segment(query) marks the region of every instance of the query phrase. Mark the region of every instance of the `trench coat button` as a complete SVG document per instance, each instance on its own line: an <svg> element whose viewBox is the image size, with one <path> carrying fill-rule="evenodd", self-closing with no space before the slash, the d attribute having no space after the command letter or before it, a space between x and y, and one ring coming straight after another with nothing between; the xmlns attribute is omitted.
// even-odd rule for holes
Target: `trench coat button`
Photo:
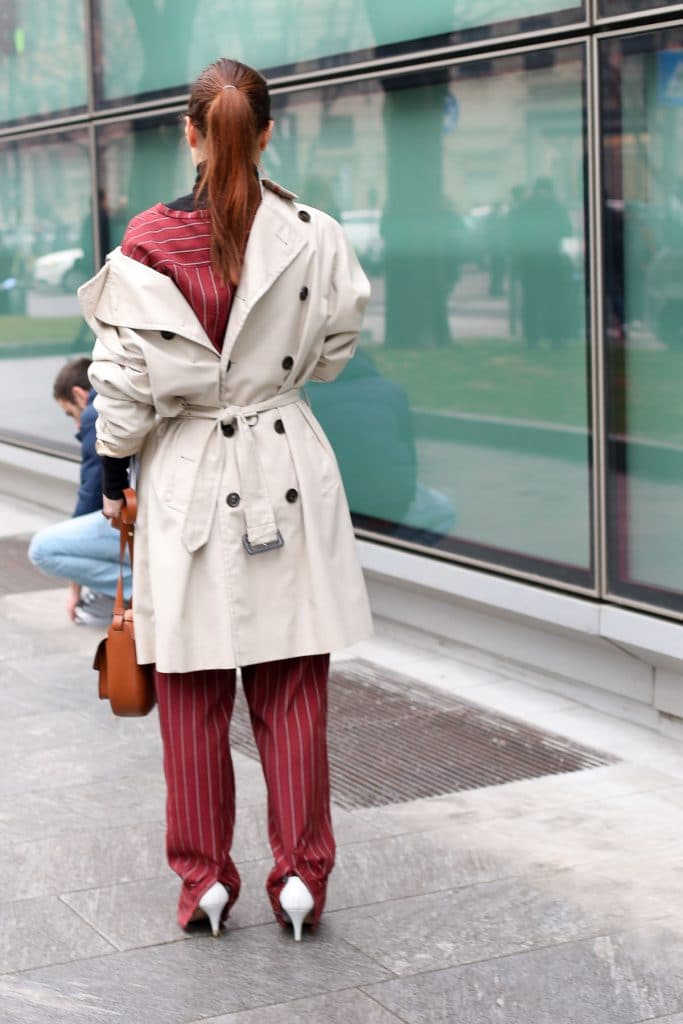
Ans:
<svg viewBox="0 0 683 1024"><path fill-rule="evenodd" d="M235 508L239 505L240 501L240 496L236 492L232 492L227 495L226 502L231 508Z"/></svg>
<svg viewBox="0 0 683 1024"><path fill-rule="evenodd" d="M225 437L232 437L235 432L235 428L233 424L227 423L229 424L222 424L221 427L222 432Z"/></svg>
<svg viewBox="0 0 683 1024"><path fill-rule="evenodd" d="M287 491L285 496L288 503L292 503L296 502L298 498L298 490L292 488Z"/></svg>
<svg viewBox="0 0 683 1024"><path fill-rule="evenodd" d="M169 331L163 330L160 332L163 339L169 340L173 339L175 337L175 333Z"/></svg>
<svg viewBox="0 0 683 1024"><path fill-rule="evenodd" d="M305 301L307 299L309 292L308 286L303 286L299 293L299 297L301 301Z"/></svg>
<svg viewBox="0 0 683 1024"><path fill-rule="evenodd" d="M274 424L275 431L279 434L285 434L285 429L283 421L281 419L277 419Z"/></svg>
<svg viewBox="0 0 683 1024"><path fill-rule="evenodd" d="M228 372L230 369L232 364L230 360L228 360L226 368L226 372Z"/></svg>
<svg viewBox="0 0 683 1024"><path fill-rule="evenodd" d="M293 366L294 362L293 357L288 355L283 359L282 364L282 368L285 370L290 370Z"/></svg>
<svg viewBox="0 0 683 1024"><path fill-rule="evenodd" d="M310 213L306 210L299 210L298 215L299 219L304 222L308 222L311 220Z"/></svg>

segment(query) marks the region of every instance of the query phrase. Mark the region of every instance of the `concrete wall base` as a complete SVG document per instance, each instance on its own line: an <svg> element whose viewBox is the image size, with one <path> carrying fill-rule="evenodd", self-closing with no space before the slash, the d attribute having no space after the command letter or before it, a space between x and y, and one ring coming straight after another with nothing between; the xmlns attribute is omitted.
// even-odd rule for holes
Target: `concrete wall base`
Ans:
<svg viewBox="0 0 683 1024"><path fill-rule="evenodd" d="M383 630L411 643L447 654L449 644L460 661L469 659L509 675L512 666L518 679L678 739L683 738L683 625L593 601L365 542L358 543L374 610Z"/></svg>

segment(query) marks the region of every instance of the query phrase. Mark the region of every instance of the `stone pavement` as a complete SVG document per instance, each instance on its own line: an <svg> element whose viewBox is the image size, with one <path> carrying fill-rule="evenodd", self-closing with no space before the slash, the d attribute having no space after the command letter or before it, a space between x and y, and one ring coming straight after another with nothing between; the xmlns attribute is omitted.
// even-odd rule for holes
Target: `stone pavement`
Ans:
<svg viewBox="0 0 683 1024"><path fill-rule="evenodd" d="M187 936L174 924L177 881L165 865L161 752L155 713L145 720L116 720L96 698L90 663L98 632L66 623L62 590L26 588L16 594L8 583L0 596L0 1024L385 1024L636 1024L683 1024L683 745L538 688L539 681L466 648L422 650L382 629L376 639L345 654L412 677L414 687L444 690L594 746L621 759L609 766L370 809L334 811L339 850L322 925L298 945L273 922L263 887L269 863L261 772L257 762L237 753L238 814L234 853L244 879L243 893L220 940L200 931ZM0 536L24 536L50 516L0 500ZM419 770L419 750L405 753Z"/></svg>

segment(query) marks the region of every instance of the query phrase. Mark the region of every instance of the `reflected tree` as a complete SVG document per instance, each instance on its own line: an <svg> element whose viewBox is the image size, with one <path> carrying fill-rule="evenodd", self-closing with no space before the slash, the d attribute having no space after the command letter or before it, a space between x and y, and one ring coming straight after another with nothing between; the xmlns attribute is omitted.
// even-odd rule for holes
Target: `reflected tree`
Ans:
<svg viewBox="0 0 683 1024"><path fill-rule="evenodd" d="M448 92L448 74L444 71L437 80L416 88L405 80L386 82L383 115L385 136L387 196L382 218L382 230L385 246L386 318L385 340L388 345L404 348L446 346L452 341L448 318L448 299L459 272L458 219L444 196L442 143L444 106Z"/></svg>

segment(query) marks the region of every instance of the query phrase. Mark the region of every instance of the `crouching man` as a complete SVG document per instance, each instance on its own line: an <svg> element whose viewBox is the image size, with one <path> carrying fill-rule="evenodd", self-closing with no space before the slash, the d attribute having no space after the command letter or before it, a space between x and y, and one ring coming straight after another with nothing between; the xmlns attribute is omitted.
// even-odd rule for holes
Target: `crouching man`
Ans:
<svg viewBox="0 0 683 1024"><path fill-rule="evenodd" d="M72 518L42 530L35 535L29 547L29 558L34 565L48 575L68 580L70 584L66 608L71 619L78 624L107 625L111 620L119 570L119 534L102 515L101 461L95 450L95 429L96 413L93 404L96 392L90 386L87 373L90 362L87 358L79 358L66 363L55 378L53 396L64 411L77 425L76 437L81 447L80 483L75 510ZM127 563L124 567L124 591L127 598L130 593L130 569Z"/></svg>

